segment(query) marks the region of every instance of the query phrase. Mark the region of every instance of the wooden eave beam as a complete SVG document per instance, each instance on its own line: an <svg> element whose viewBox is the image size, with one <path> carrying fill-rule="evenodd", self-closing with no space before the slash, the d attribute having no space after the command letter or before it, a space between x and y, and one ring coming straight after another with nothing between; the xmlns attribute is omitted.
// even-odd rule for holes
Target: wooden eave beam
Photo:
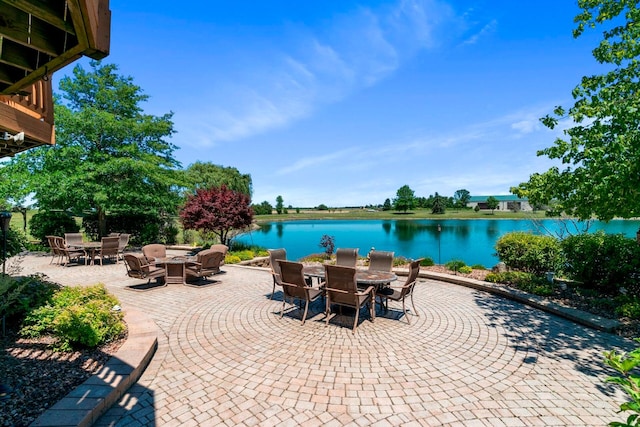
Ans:
<svg viewBox="0 0 640 427"><path fill-rule="evenodd" d="M28 14L30 14L47 23L65 32L75 35L75 30L73 25L69 20L65 21L63 14L51 7L49 2L39 2L24 0L3 0L3 2L9 4L18 9ZM69 3L77 3L77 1L69 0Z"/></svg>
<svg viewBox="0 0 640 427"><path fill-rule="evenodd" d="M51 56L56 56L63 52L66 40L68 45L72 45L76 43L75 35L71 35L67 34L63 31L36 17L31 17L25 12L10 6L0 4L0 29L3 37L29 49L33 49L44 53Z"/></svg>

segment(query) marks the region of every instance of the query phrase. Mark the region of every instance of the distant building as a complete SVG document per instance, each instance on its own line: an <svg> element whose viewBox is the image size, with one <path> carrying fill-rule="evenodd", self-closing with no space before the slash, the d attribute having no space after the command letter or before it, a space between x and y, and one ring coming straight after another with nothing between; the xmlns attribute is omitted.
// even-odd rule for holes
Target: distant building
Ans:
<svg viewBox="0 0 640 427"><path fill-rule="evenodd" d="M514 195L494 195L493 197L499 201L499 206L496 210L507 211L534 211L527 198L520 198ZM467 203L467 207L474 208L477 206L482 210L490 210L487 206L487 199L492 196L471 196Z"/></svg>

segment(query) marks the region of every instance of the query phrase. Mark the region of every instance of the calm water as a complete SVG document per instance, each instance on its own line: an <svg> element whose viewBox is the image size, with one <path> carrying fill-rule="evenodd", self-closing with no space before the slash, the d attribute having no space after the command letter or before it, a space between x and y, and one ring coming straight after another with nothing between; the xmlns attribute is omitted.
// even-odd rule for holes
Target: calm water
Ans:
<svg viewBox="0 0 640 427"><path fill-rule="evenodd" d="M289 259L296 260L313 253L320 253L324 250L318 245L324 234L334 236L336 247L358 248L361 255L366 255L372 247L381 250L394 251L396 256L403 256L409 258L430 257L437 263L445 263L453 259L463 260L468 265L480 264L486 267L494 266L498 261L494 248L496 240L509 231L529 231L540 234L562 235L566 228L574 235L578 226L581 230L586 225L550 219L538 220L457 220L330 220L275 222L265 224L259 229L237 237L237 241L269 248L286 248ZM609 233L620 233L634 238L640 225L640 221L632 220L613 220L608 223L592 222L588 228L589 233L601 229Z"/></svg>

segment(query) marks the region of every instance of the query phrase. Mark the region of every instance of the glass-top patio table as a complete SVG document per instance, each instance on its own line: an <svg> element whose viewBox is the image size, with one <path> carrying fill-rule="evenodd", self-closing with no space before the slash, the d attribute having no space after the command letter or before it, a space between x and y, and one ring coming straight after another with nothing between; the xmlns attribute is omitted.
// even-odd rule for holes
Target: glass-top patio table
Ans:
<svg viewBox="0 0 640 427"><path fill-rule="evenodd" d="M380 271L361 269L356 269L356 281L359 286L375 285L376 289L381 286L397 280L397 277L395 273L386 271ZM313 277L321 279L325 277L325 272L324 265L312 265L303 267L303 274L308 277Z"/></svg>

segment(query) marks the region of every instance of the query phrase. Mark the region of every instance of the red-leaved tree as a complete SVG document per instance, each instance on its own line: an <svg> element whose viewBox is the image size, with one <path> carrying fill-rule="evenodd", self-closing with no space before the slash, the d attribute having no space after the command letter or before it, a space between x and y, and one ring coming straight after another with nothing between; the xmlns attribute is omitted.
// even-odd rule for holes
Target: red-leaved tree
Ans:
<svg viewBox="0 0 640 427"><path fill-rule="evenodd" d="M185 229L197 230L201 232L210 232L217 236L222 244L229 245L231 238L228 234L233 230L238 230L246 228L252 223L253 215L249 196L243 193L228 189L224 184L223 186L204 189L198 189L195 194L189 196L180 214L181 221Z"/></svg>

